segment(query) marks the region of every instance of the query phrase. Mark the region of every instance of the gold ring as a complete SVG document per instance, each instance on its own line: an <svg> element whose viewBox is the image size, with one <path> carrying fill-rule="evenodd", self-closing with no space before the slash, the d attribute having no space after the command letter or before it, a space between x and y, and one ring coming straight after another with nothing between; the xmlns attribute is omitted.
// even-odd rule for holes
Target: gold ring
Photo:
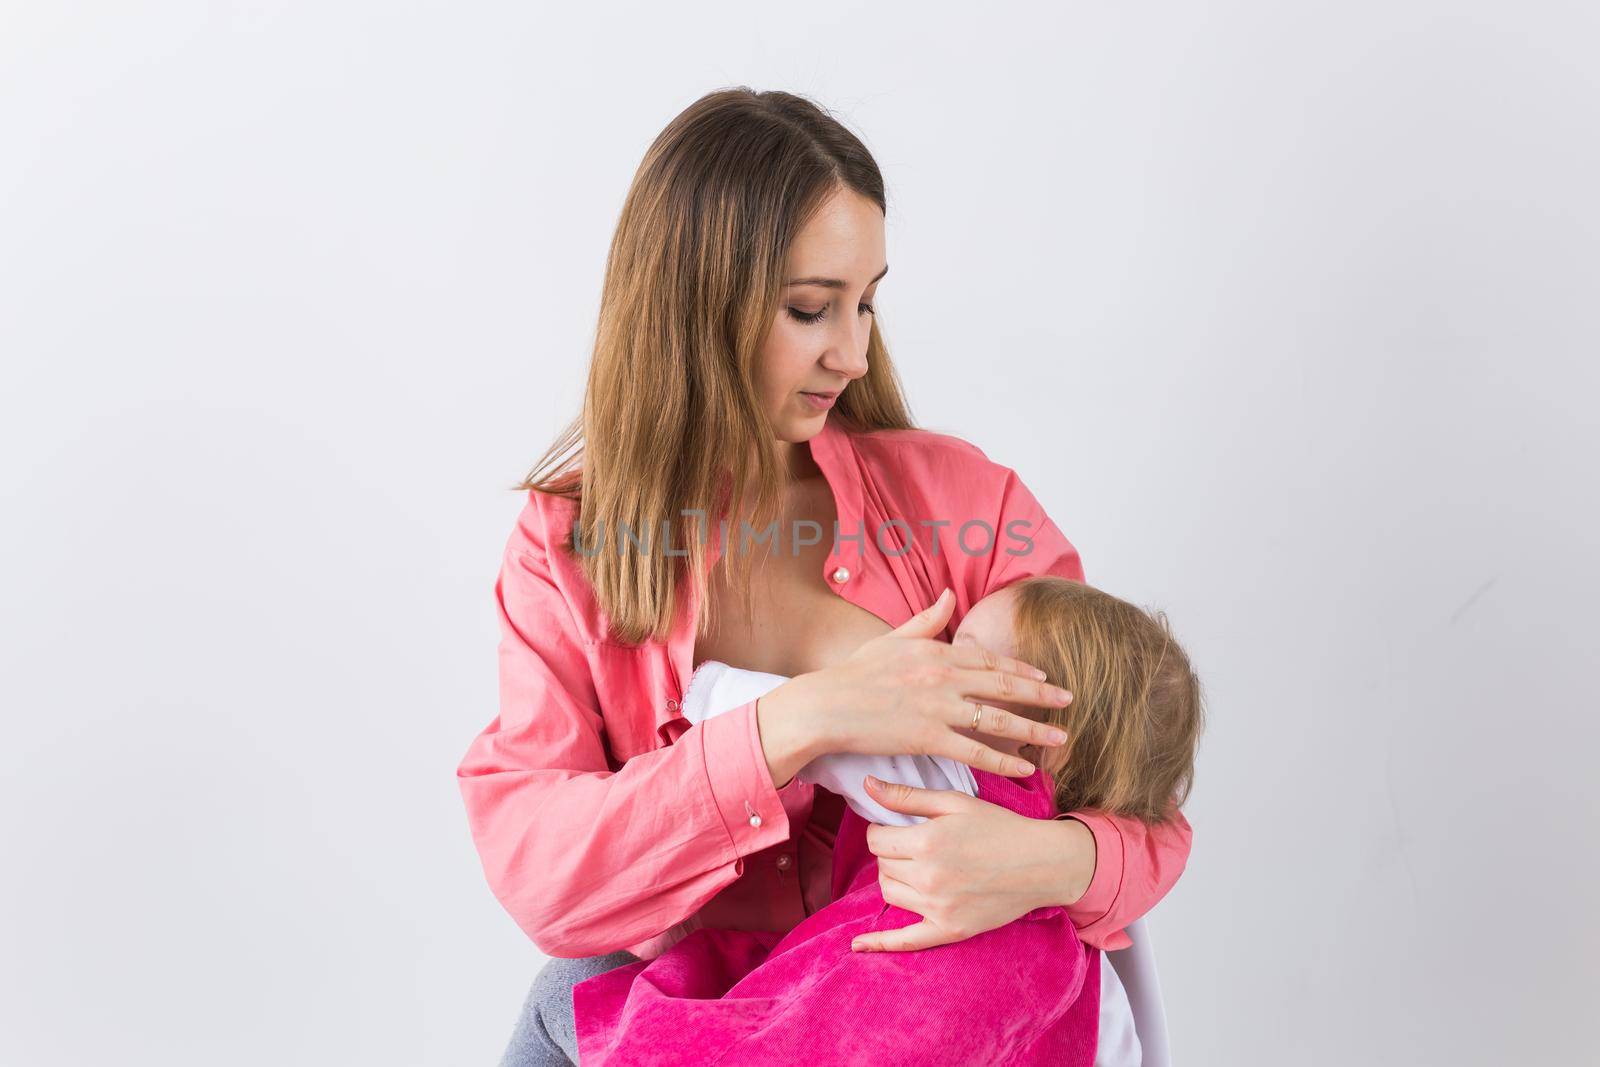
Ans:
<svg viewBox="0 0 1600 1067"><path fill-rule="evenodd" d="M982 709L982 705L973 701L974 711L974 716L971 724L970 729L977 730L981 716Z"/></svg>

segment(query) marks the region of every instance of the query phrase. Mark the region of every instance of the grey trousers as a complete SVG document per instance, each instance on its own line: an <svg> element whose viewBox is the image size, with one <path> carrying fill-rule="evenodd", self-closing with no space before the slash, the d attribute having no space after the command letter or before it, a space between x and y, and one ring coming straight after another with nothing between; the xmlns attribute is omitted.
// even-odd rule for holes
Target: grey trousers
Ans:
<svg viewBox="0 0 1600 1067"><path fill-rule="evenodd" d="M637 957L624 949L607 955L576 959L551 958L535 978L527 995L511 1039L500 1062L500 1067L566 1067L579 1063L571 988L580 981L635 961Z"/></svg>

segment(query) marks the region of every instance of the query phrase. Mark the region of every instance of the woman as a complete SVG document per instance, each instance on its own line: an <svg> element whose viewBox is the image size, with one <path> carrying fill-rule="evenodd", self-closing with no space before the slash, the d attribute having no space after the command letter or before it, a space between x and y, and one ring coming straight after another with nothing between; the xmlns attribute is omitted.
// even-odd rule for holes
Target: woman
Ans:
<svg viewBox="0 0 1600 1067"><path fill-rule="evenodd" d="M527 503L507 543L496 588L502 620L500 713L472 743L457 772L476 845L495 896L552 962L534 983L506 1063L575 1062L571 985L617 965L654 957L697 927L785 932L828 903L840 799L794 780L797 770L822 752L943 755L997 775L1030 776L1034 768L985 744L985 736L1056 744L1032 721L984 702L1042 705L1067 699L1028 665L926 637L893 633L949 587L955 603L948 630L987 592L1034 573L1083 579L1078 554L1015 475L960 438L914 429L874 318L877 287L886 272L882 175L860 141L813 104L792 94L735 89L710 93L675 118L651 146L631 187L611 246L583 413L529 473ZM1181 817L1157 828L1084 810L1047 822L972 797L910 789L883 802L927 821L869 835L886 899L923 917L863 947L904 952L967 939L1048 904L1066 905L1085 945L1123 948L1123 929L1169 890L1187 859L1190 832ZM677 708L692 668L707 658L792 679L734 711L690 727Z"/></svg>

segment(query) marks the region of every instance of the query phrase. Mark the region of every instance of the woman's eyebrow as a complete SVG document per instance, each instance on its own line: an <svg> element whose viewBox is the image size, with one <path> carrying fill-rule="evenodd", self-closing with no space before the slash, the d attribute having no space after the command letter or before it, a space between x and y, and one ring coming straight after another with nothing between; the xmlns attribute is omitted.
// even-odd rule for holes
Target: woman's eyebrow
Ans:
<svg viewBox="0 0 1600 1067"><path fill-rule="evenodd" d="M808 285L836 289L842 289L847 287L847 283L839 279L819 277L812 277L792 279L785 284L789 286ZM875 283L886 275L888 268L887 263L880 272L869 281L868 285Z"/></svg>

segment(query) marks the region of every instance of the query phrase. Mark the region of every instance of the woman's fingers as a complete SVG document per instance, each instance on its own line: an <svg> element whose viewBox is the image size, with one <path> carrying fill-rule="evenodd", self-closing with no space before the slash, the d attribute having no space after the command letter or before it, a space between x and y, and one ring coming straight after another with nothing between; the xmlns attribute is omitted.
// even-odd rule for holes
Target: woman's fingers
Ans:
<svg viewBox="0 0 1600 1067"><path fill-rule="evenodd" d="M944 741L935 753L987 772L1009 776L1024 777L1034 773L1035 767L1026 760L1003 753L974 738L967 737L952 730L946 733Z"/></svg>
<svg viewBox="0 0 1600 1067"><path fill-rule="evenodd" d="M961 669L955 672L954 680L960 695L974 699L1044 707L1064 707L1072 701L1072 695L1068 690L1043 682L1000 671Z"/></svg>
<svg viewBox="0 0 1600 1067"><path fill-rule="evenodd" d="M885 636L934 638L945 629L954 606L955 597L947 587L930 606L917 613Z"/></svg>
<svg viewBox="0 0 1600 1067"><path fill-rule="evenodd" d="M957 668L971 670L1003 671L1026 679L1043 681L1046 677L1045 672L1034 666L1018 659L1002 655L979 645L966 643L954 644L940 642L937 649L946 664Z"/></svg>
<svg viewBox="0 0 1600 1067"><path fill-rule="evenodd" d="M880 875L886 875L909 885L914 884L913 880L917 875L920 869L918 862L909 856L902 858L891 856L885 856L881 853L876 854ZM891 827L899 830L905 827Z"/></svg>
<svg viewBox="0 0 1600 1067"><path fill-rule="evenodd" d="M880 861L879 872L879 886L885 902L921 915L928 907L926 900L921 892L911 885L886 872Z"/></svg>
<svg viewBox="0 0 1600 1067"><path fill-rule="evenodd" d="M953 725L984 734L1021 740L1028 743L1046 746L1058 746L1066 743L1068 735L1057 727L975 701L963 701L959 709L949 721ZM972 720L974 708L978 711L977 725Z"/></svg>
<svg viewBox="0 0 1600 1067"><path fill-rule="evenodd" d="M869 825L865 836L869 851L873 853L881 865L887 863L892 865L909 864L915 855L914 845L917 839L916 831L920 830L920 826L901 826L874 823Z"/></svg>

